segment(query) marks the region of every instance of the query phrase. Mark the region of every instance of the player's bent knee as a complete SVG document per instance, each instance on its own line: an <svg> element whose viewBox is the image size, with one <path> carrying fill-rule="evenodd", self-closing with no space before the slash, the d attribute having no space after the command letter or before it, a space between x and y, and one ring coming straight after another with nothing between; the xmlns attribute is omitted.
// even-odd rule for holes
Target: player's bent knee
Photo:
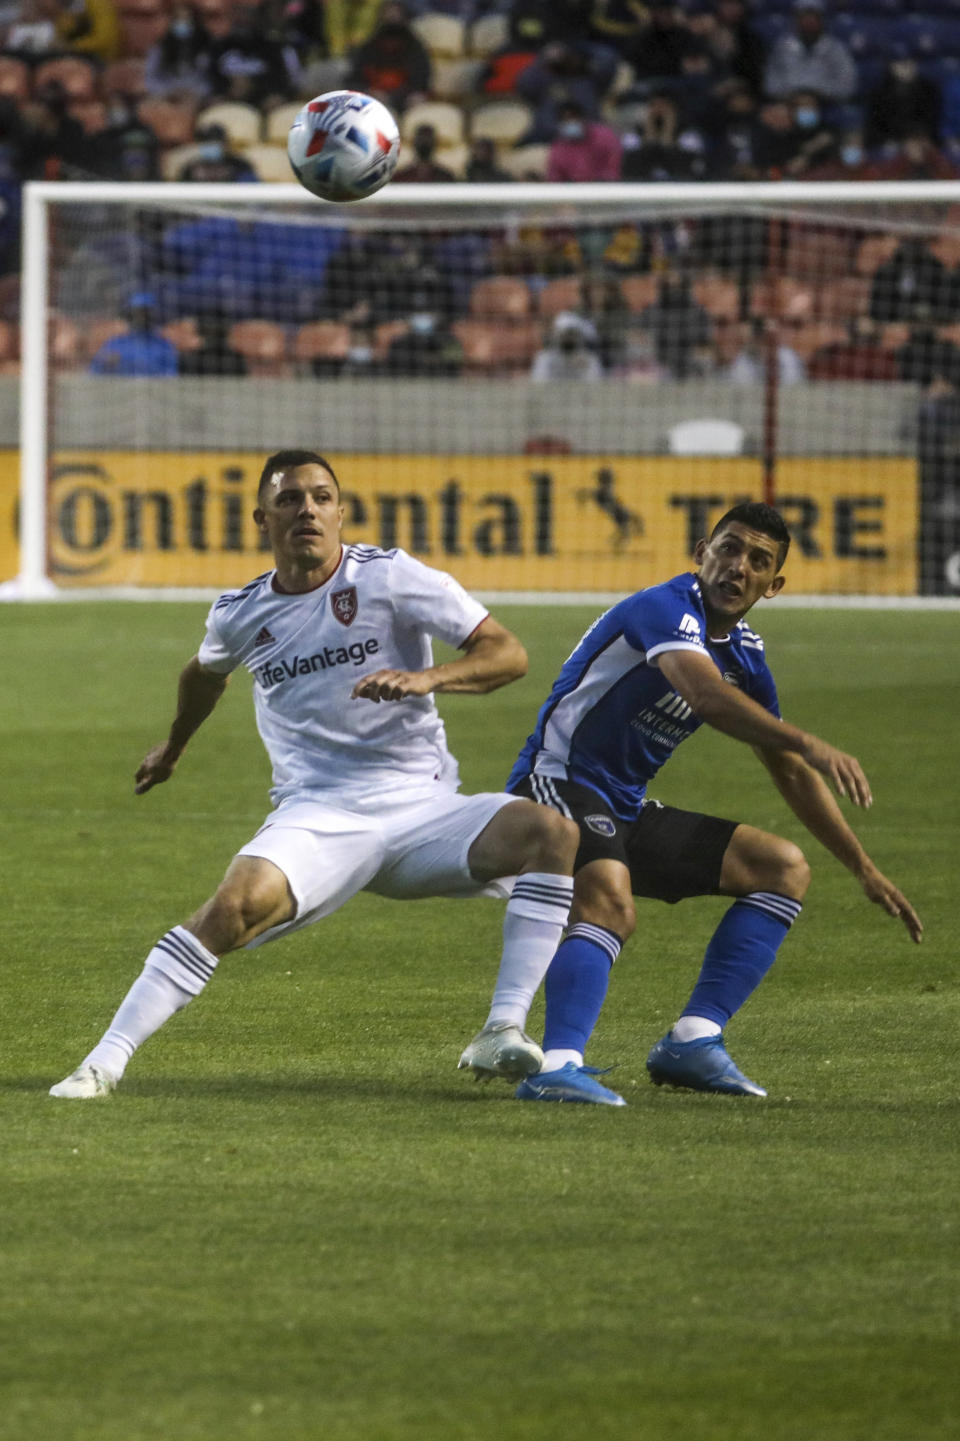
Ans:
<svg viewBox="0 0 960 1441"><path fill-rule="evenodd" d="M570 914L570 924L581 922L600 926L614 933L625 943L636 929L636 912L632 897L616 887L603 884L580 885L579 879L575 886L574 902Z"/></svg>
<svg viewBox="0 0 960 1441"><path fill-rule="evenodd" d="M208 949L219 955L242 946L264 931L291 918L295 912L295 902L285 875L273 863L255 858L242 856L235 858L218 890L187 926Z"/></svg>
<svg viewBox="0 0 960 1441"><path fill-rule="evenodd" d="M798 900L803 899L809 886L811 878L811 868L801 848L790 841L781 841L781 851L777 858L779 866L779 882L773 889Z"/></svg>

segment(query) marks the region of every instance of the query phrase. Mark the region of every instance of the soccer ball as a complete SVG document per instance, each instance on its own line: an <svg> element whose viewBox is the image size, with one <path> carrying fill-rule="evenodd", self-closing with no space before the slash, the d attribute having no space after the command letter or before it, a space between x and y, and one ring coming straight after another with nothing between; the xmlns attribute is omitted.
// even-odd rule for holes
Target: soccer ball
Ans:
<svg viewBox="0 0 960 1441"><path fill-rule="evenodd" d="M395 172L399 154L399 132L393 116L382 103L361 92L338 89L309 101L295 117L288 136L288 156L297 180L312 194L329 201L350 202L369 196L386 184Z"/></svg>

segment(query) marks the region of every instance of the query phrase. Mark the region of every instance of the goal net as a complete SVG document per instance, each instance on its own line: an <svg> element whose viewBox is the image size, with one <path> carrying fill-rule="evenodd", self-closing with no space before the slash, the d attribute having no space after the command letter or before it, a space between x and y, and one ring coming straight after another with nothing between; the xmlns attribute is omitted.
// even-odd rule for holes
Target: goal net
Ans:
<svg viewBox="0 0 960 1441"><path fill-rule="evenodd" d="M358 206L325 206L294 186L42 184L28 186L25 204L19 551L13 538L18 459L14 435L2 453L9 507L0 580L19 574L19 594L176 593L236 586L267 566L252 515L263 458L282 447L315 448L330 459L342 483L349 538L409 550L481 593L581 597L629 591L685 568L695 541L738 499L772 499L794 532L788 583L793 595L895 597L960 594L960 185L394 186Z"/></svg>

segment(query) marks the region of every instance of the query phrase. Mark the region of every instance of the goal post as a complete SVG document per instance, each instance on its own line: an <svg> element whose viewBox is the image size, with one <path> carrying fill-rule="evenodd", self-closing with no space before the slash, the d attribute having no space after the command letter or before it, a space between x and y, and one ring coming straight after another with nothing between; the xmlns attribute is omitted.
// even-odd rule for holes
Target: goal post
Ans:
<svg viewBox="0 0 960 1441"><path fill-rule="evenodd" d="M262 458L288 446L320 449L340 475L350 538L406 548L482 593L576 599L627 592L685 567L694 542L739 498L769 499L782 508L795 538L789 577L793 595L907 603L919 597L960 597L960 183L393 186L351 207L316 202L297 185L196 185L33 182L25 188L20 431L0 442L7 512L0 544L0 576L7 596L188 595L241 584L265 564L251 516Z"/></svg>

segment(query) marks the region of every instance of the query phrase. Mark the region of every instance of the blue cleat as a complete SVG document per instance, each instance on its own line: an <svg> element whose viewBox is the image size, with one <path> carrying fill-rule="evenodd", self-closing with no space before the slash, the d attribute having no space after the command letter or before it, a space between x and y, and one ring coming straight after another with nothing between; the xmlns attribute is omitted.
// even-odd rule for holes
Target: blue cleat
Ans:
<svg viewBox="0 0 960 1441"><path fill-rule="evenodd" d="M722 1034L698 1039L683 1043L674 1041L669 1032L650 1051L646 1064L651 1081L655 1084L734 1095L766 1097L767 1091L743 1075L725 1049Z"/></svg>
<svg viewBox="0 0 960 1441"><path fill-rule="evenodd" d="M599 1104L621 1107L627 1104L620 1095L600 1084L593 1076L608 1073L593 1067L578 1067L569 1061L557 1070L529 1075L515 1090L515 1099Z"/></svg>

